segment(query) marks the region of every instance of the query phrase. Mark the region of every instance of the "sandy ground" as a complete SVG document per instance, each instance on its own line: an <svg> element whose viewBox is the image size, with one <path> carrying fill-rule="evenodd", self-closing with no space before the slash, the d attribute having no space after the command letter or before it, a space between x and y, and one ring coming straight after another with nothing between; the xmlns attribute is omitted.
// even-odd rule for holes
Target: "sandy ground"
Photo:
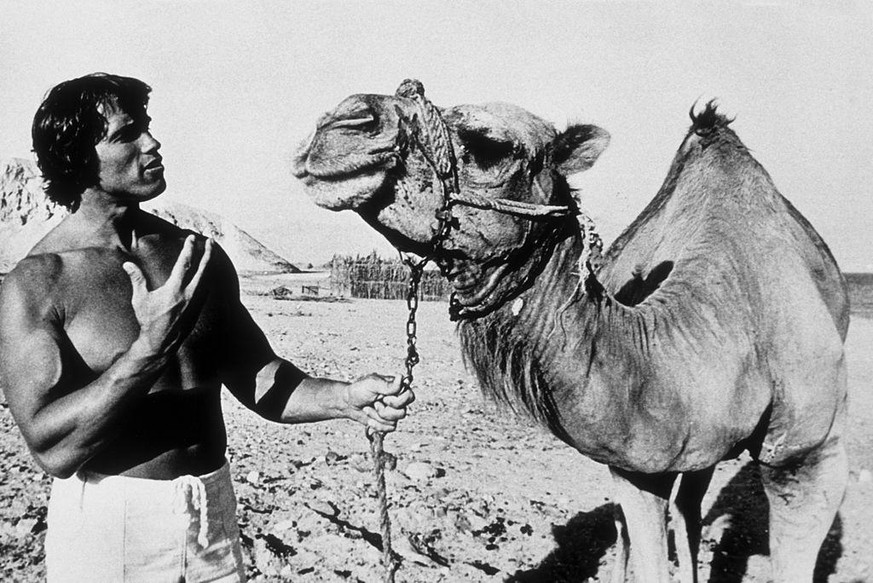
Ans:
<svg viewBox="0 0 873 583"><path fill-rule="evenodd" d="M387 473L395 546L403 558L397 582L480 582L545 583L607 580L614 553L615 532L607 469L580 456L539 428L501 412L484 401L462 364L457 340L443 303L422 303L419 312L419 346L423 362L416 368L414 413L385 442L397 465ZM225 415L230 436L229 453L239 501L238 514L251 581L381 581L379 522L367 442L360 427L344 420L288 428L260 420L225 394ZM251 294L259 285L249 283L244 300L279 352L313 374L349 379L372 371L400 372L405 351L405 303L362 299L339 303L271 299ZM848 443L851 474L847 497L819 556L816 581L845 582L873 581L873 320L854 318L848 340L851 425ZM765 499L756 479L756 466L743 458L722 464L704 501L705 529L701 552L701 582L767 582L769 567ZM26 582L43 580L44 513L50 482L34 465L4 404L0 408L0 580Z"/></svg>

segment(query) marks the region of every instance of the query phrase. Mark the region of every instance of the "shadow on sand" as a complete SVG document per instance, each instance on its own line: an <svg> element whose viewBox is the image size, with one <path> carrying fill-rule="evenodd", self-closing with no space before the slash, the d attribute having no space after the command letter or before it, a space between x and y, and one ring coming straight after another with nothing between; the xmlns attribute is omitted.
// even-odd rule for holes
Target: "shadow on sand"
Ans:
<svg viewBox="0 0 873 583"><path fill-rule="evenodd" d="M711 525L721 518L729 516L729 525L723 532L719 540L713 542L709 583L741 583L747 571L749 558L754 555L769 555L768 528L769 505L761 484L758 465L748 461L720 492L708 514L703 519L704 528ZM836 564L842 553L842 522L838 513L818 555L814 578L814 583L826 583L828 577L836 571Z"/></svg>
<svg viewBox="0 0 873 583"><path fill-rule="evenodd" d="M579 513L564 525L553 526L553 535L558 547L551 553L535 568L525 571L519 571L505 580L509 583L580 583L597 575L602 566L602 560L608 550L616 543L616 533L614 518L617 506L609 502L588 512Z"/></svg>
<svg viewBox="0 0 873 583"><path fill-rule="evenodd" d="M761 484L758 466L753 462L748 462L741 469L719 493L712 507L703 520L704 534L700 555L703 561L711 556L709 583L742 583L748 567L749 558L755 555L769 555L768 532L768 516L769 506ZM616 541L616 532L613 520L617 505L610 503L576 515L567 524L553 527L553 535L558 547L537 566L527 571L519 571L506 579L506 583L581 583L596 576L601 580L609 579L608 569L604 568L604 557ZM838 514L819 553L814 576L814 583L826 583L829 576L835 572L837 562L842 553L842 522ZM714 525L719 521L726 525L718 540L706 540L706 528ZM707 552L707 544L712 552Z"/></svg>

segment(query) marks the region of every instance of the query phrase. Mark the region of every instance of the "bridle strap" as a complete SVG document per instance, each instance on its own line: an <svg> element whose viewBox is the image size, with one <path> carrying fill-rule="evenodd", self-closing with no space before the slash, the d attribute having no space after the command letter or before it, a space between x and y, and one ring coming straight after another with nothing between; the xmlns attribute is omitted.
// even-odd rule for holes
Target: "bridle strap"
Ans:
<svg viewBox="0 0 873 583"><path fill-rule="evenodd" d="M488 198L470 193L454 193L453 198L454 204L463 204L471 207L499 212L533 219L550 218L560 218L570 216L575 213L575 209L565 205L547 205L528 203L501 198Z"/></svg>

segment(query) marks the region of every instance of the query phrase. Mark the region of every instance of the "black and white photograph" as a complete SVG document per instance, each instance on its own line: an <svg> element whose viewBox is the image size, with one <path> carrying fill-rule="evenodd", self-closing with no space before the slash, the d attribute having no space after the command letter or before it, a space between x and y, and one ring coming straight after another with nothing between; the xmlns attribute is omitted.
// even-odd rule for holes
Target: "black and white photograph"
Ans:
<svg viewBox="0 0 873 583"><path fill-rule="evenodd" d="M257 0L72 0L64 2L0 0L0 580L18 583L585 583L873 583L873 4L870 0L697 2L530 0Z"/></svg>

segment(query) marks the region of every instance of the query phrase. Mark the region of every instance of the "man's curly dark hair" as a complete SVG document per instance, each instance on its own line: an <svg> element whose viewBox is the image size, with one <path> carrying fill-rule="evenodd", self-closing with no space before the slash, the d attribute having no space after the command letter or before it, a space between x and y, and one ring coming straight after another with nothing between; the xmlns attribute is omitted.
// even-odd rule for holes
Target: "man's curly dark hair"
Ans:
<svg viewBox="0 0 873 583"><path fill-rule="evenodd" d="M33 150L45 182L45 191L49 199L74 211L78 208L83 190L97 184L99 167L95 146L107 133L107 118L100 112L107 106L115 107L131 116L136 122L145 118L151 88L139 79L103 73L95 73L63 82L49 91L35 114L32 129Z"/></svg>

